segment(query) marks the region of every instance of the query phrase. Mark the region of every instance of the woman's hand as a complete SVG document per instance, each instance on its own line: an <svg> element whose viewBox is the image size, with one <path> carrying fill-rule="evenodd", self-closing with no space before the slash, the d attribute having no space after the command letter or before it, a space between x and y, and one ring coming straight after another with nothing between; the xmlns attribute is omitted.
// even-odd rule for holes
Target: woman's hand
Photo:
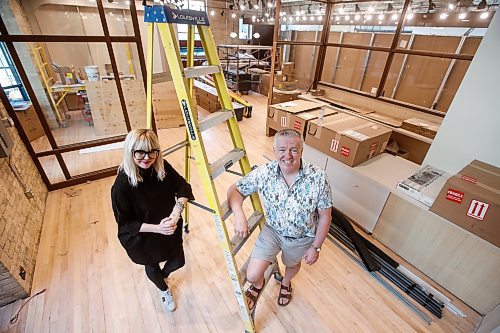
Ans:
<svg viewBox="0 0 500 333"><path fill-rule="evenodd" d="M163 219L161 221L159 225L159 233L166 235L172 235L175 231L177 227L177 224L180 218L180 215L171 214L170 216Z"/></svg>

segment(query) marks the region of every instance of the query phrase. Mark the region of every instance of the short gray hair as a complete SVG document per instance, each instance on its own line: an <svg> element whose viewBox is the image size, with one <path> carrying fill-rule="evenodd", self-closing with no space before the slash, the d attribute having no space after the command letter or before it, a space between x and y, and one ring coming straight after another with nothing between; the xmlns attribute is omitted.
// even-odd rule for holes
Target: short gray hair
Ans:
<svg viewBox="0 0 500 333"><path fill-rule="evenodd" d="M278 137L298 137L300 140L301 147L302 149L304 145L304 141L301 133L294 129L282 129L275 134L274 139L274 143L273 147L276 148L277 144Z"/></svg>

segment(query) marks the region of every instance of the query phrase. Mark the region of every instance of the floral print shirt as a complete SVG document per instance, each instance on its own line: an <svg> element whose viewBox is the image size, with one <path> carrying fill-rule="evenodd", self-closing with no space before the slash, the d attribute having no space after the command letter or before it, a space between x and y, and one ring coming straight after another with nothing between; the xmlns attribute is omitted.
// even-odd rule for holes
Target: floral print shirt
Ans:
<svg viewBox="0 0 500 333"><path fill-rule="evenodd" d="M258 167L242 178L236 184L237 189L244 197L258 191L264 207L266 223L283 236L293 238L314 237L319 217L318 211L327 209L333 205L330 185L324 171L318 167L305 161L301 161L301 167L292 185L288 187L282 174L277 161L273 161Z"/></svg>

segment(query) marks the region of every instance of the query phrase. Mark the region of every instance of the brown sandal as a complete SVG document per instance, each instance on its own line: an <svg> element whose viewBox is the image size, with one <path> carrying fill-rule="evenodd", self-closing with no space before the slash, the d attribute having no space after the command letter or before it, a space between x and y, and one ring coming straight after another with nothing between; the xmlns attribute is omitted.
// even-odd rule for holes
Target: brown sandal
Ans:
<svg viewBox="0 0 500 333"><path fill-rule="evenodd" d="M292 298L292 287L290 282L290 285L287 287L281 284L280 286L280 290L277 303L278 303L279 306L287 306L290 302ZM287 294L283 293L283 291L287 291L289 293ZM284 303L281 303L280 300L284 300Z"/></svg>
<svg viewBox="0 0 500 333"><path fill-rule="evenodd" d="M256 286L252 284L245 292L245 296L247 297L247 304L248 304L248 300L251 300L252 302L252 306L248 305L250 312L251 311L255 308L257 300L259 297L263 289L264 289L265 281L262 287L260 288L254 287ZM255 292L256 294L255 296L252 292Z"/></svg>

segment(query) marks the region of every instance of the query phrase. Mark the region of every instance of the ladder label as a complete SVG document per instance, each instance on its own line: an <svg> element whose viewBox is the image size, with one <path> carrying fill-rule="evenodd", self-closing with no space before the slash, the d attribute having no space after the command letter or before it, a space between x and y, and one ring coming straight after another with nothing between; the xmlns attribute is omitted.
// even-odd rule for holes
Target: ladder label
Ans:
<svg viewBox="0 0 500 333"><path fill-rule="evenodd" d="M192 120L190 116L189 108L186 100L184 99L182 99L181 103L183 111L185 117L188 130L191 140L196 140L196 134L193 127Z"/></svg>
<svg viewBox="0 0 500 333"><path fill-rule="evenodd" d="M165 13L167 17L167 22L172 23L184 24L193 25L202 25L209 26L209 23L207 13L203 11L185 10L172 9L166 6L165 7Z"/></svg>

